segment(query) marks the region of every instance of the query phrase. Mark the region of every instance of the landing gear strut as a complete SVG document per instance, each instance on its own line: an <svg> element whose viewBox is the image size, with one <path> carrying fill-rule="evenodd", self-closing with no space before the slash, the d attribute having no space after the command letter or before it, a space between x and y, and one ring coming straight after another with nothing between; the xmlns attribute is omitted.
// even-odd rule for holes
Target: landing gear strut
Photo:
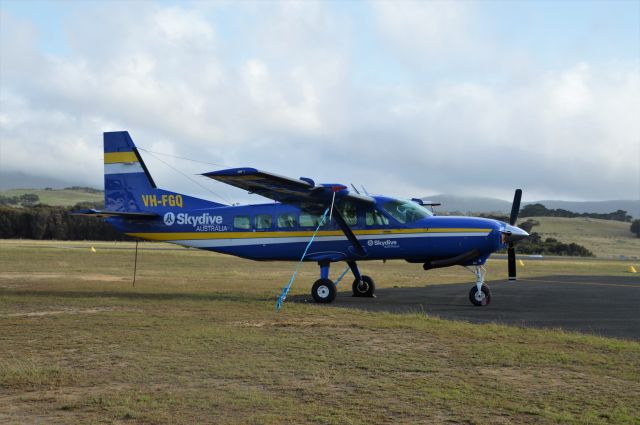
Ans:
<svg viewBox="0 0 640 425"><path fill-rule="evenodd" d="M486 269L482 266L479 265L475 267L474 273L476 276L476 285L472 287L469 293L469 298L472 304L476 306L485 306L489 304L491 300L491 293L489 288L484 282L484 278L486 273Z"/></svg>

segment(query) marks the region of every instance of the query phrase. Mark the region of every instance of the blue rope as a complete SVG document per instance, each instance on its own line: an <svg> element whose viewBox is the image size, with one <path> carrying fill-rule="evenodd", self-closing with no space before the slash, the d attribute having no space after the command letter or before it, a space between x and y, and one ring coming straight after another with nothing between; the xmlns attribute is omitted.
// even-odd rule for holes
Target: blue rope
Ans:
<svg viewBox="0 0 640 425"><path fill-rule="evenodd" d="M276 304L276 310L280 310L284 302L298 272L301 266L309 248L314 240L321 226L324 225L327 213L330 211L328 207L323 214L319 223L316 229L307 245L297 266L288 284L282 291Z"/></svg>

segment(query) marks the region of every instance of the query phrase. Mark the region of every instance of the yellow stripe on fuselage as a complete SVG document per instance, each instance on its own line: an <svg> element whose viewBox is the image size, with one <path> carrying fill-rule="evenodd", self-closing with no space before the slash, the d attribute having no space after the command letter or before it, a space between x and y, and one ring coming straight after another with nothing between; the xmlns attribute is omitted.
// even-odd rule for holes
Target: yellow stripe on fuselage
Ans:
<svg viewBox="0 0 640 425"><path fill-rule="evenodd" d="M116 152L104 153L104 164L119 163L127 163L138 162L138 158L132 150L127 152Z"/></svg>
<svg viewBox="0 0 640 425"><path fill-rule="evenodd" d="M170 240L222 239L276 238L309 237L313 236L314 231L273 231L261 232L173 232L151 233L127 233L128 235L145 239L165 241ZM353 231L355 235L372 236L382 236L398 234L437 233L488 233L493 229L464 228L417 228L413 229L392 229L358 230ZM328 236L342 236L345 234L341 231L318 231L317 237Z"/></svg>

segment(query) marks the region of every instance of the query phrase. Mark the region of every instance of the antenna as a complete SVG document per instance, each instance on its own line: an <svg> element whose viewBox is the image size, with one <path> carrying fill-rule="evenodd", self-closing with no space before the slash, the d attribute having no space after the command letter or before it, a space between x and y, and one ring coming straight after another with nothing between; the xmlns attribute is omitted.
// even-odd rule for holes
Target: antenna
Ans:
<svg viewBox="0 0 640 425"><path fill-rule="evenodd" d="M138 240L136 240L135 250L134 265L134 270L132 286L136 287L135 286L136 274L137 270L137 266L138 250Z"/></svg>
<svg viewBox="0 0 640 425"><path fill-rule="evenodd" d="M355 187L353 183L350 184L351 186L357 194L361 194L360 193L356 187Z"/></svg>
<svg viewBox="0 0 640 425"><path fill-rule="evenodd" d="M366 189L362 184L361 187L366 195L368 196L370 195Z"/></svg>

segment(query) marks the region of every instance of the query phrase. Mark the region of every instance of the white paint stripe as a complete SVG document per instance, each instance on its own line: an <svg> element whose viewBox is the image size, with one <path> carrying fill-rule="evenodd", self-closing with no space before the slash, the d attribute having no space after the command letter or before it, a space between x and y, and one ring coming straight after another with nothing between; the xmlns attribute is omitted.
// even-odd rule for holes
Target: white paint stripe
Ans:
<svg viewBox="0 0 640 425"><path fill-rule="evenodd" d="M118 163L104 164L104 174L120 174L139 173L143 173L144 171L140 163L138 162L133 162L129 163Z"/></svg>
<svg viewBox="0 0 640 425"><path fill-rule="evenodd" d="M290 243L305 243L309 241L310 237L287 237L283 238L247 238L213 239L175 240L171 240L165 241L187 246L201 248L244 246L267 245ZM406 234L397 234L389 237L369 236L358 237L359 240L392 240L408 238L422 238L471 236L472 237L488 236L489 232L484 233L428 233ZM316 237L315 242L347 241L346 236L325 236L323 237Z"/></svg>

